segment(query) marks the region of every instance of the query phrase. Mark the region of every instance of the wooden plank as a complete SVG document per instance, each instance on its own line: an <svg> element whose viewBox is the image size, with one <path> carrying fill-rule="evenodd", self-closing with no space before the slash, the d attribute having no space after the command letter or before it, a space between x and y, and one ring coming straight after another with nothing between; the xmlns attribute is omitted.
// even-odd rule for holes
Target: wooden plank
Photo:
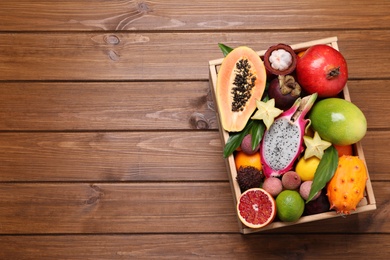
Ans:
<svg viewBox="0 0 390 260"><path fill-rule="evenodd" d="M138 235L114 235L90 236L86 235L80 236L0 236L0 258L5 259L120 259L128 258L143 259L197 259L201 258L214 259L327 259L332 259L336 254L338 259L361 259L362 255L369 255L374 259L386 259L390 253L390 239L386 236L378 234L368 235L328 234L298 234L258 235L242 236L238 234L198 234L189 236L184 234L156 235L142 234Z"/></svg>
<svg viewBox="0 0 390 260"><path fill-rule="evenodd" d="M31 80L113 80L117 81L128 80L208 80L208 61L221 58L222 54L217 45L220 41L233 48L239 45L247 45L256 50L266 49L270 46L280 42L292 44L334 36L338 36L339 48L348 61L350 79L359 78L373 79L372 78L388 79L388 67L390 67L390 60L382 58L390 55L390 51L388 47L390 40L390 30L381 30L357 31L319 31L303 32L299 31L291 32L254 32L170 33L71 33L42 34L38 33L3 33L0 39L0 81ZM367 35L363 41L362 34Z"/></svg>
<svg viewBox="0 0 390 260"><path fill-rule="evenodd" d="M238 232L238 225L230 185L226 182L179 182L177 183L40 183L0 183L0 234L73 234L132 233L223 233ZM390 224L387 220L389 207L388 200L390 193L389 182L372 182L377 203L377 209L373 211L325 220L291 226L264 232L268 234L275 233L313 233L317 232L326 233L390 233Z"/></svg>
<svg viewBox="0 0 390 260"><path fill-rule="evenodd" d="M367 124L369 129L375 129L380 128L389 130L389 120L388 116L386 116L390 114L390 91L388 87L387 87L390 82L386 80L350 80L347 82L351 98L351 101L359 107L365 115L367 120Z"/></svg>
<svg viewBox="0 0 390 260"><path fill-rule="evenodd" d="M191 133L175 132L112 132L68 133L0 133L0 182L17 181L206 181L227 181L226 169L222 156L221 140L216 132L195 132Z"/></svg>
<svg viewBox="0 0 390 260"><path fill-rule="evenodd" d="M123 183L107 184L103 183L89 184L84 183L40 184L0 184L0 234L57 233L154 233L199 232L234 232L237 228L237 222L233 209L233 205L229 185L225 183L143 183L135 184Z"/></svg>
<svg viewBox="0 0 390 260"><path fill-rule="evenodd" d="M368 132L362 141L362 144L366 161L370 174L370 178L376 180L384 180L389 181L390 177L388 173L388 170L390 166L390 152L386 151L390 144L390 138L389 131L384 132L380 131L371 131L373 132Z"/></svg>
<svg viewBox="0 0 390 260"><path fill-rule="evenodd" d="M214 105L211 95L208 81L190 81L188 82L120 82L98 83L87 82L65 83L27 83L23 82L11 83L0 83L0 131L39 131L43 130L58 131L81 130L176 130L205 129L218 129ZM390 114L390 107L382 104L390 104L390 89L386 86L390 85L390 80L349 80L348 85L352 101L363 111L367 118L369 129L388 129L388 121L385 116Z"/></svg>
<svg viewBox="0 0 390 260"><path fill-rule="evenodd" d="M216 128L215 115L213 108L213 103L209 94L210 90L208 82L128 82L88 83L83 82L79 83L0 83L0 130L54 130L58 131L77 130L153 130L203 129Z"/></svg>
<svg viewBox="0 0 390 260"><path fill-rule="evenodd" d="M340 1L333 0L310 2L281 0L277 5L271 0L260 1L252 0L247 0L244 5L237 1L216 1L200 0L184 3L178 0L172 1L112 1L108 2L102 0L91 2L71 0L61 1L61 5L48 1L23 1L2 0L0 4L0 31L28 31L43 30L47 31L70 30L81 31L104 30L177 30L254 30L258 29L273 30L299 30L341 28L345 29L368 28L388 28L390 8L388 1L384 0L376 0L374 4L369 4L364 0L357 0L346 4Z"/></svg>
<svg viewBox="0 0 390 260"><path fill-rule="evenodd" d="M222 146L220 136L216 131L197 132L174 132L111 132L49 133L0 133L0 182L66 181L228 181L227 170L222 155ZM390 165L390 154L389 145L390 131L369 131L362 142L363 148L371 179L377 181L386 181L390 180L388 172Z"/></svg>

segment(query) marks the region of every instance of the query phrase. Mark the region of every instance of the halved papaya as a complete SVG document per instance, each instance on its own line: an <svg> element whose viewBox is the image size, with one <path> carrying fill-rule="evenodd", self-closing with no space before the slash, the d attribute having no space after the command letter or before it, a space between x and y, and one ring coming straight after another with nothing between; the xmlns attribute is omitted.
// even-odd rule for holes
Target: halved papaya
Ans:
<svg viewBox="0 0 390 260"><path fill-rule="evenodd" d="M218 74L216 90L216 98L221 124L224 129L229 132L237 132L243 129L256 108L256 99L261 100L266 84L266 70L262 60L256 52L250 48L245 46L241 46L232 50L224 59L219 70Z"/></svg>

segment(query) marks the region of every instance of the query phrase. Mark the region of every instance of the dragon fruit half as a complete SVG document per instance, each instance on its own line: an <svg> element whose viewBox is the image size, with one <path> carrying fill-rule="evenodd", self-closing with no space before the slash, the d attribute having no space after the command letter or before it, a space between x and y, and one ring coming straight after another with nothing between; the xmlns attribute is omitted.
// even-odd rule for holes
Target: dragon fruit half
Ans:
<svg viewBox="0 0 390 260"><path fill-rule="evenodd" d="M317 97L317 93L297 99L291 108L281 114L264 134L261 146L261 158L263 166L263 172L266 177L277 177L282 175L293 167L294 163L300 154L304 150L303 143L303 138L305 131L306 125L310 126L309 119L305 119L305 116L313 105Z"/></svg>

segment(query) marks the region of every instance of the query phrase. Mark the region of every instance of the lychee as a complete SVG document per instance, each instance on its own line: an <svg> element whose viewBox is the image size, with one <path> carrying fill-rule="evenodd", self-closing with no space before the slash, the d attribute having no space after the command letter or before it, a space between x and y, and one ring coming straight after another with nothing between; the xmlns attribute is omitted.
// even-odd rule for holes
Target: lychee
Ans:
<svg viewBox="0 0 390 260"><path fill-rule="evenodd" d="M256 149L252 149L252 136L251 134L247 134L243 139L240 146L242 151L247 154L250 155L251 155L259 151L260 144L259 144L254 148Z"/></svg>
<svg viewBox="0 0 390 260"><path fill-rule="evenodd" d="M266 178L263 183L262 188L272 195L274 197L276 197L283 189L282 182L279 178L273 177L268 177L270 178Z"/></svg>
<svg viewBox="0 0 390 260"><path fill-rule="evenodd" d="M301 197L305 200L307 200L309 196L312 184L312 181L304 181L301 185L299 190ZM321 191L320 191L311 199L313 200L317 199L320 195Z"/></svg>
<svg viewBox="0 0 390 260"><path fill-rule="evenodd" d="M287 171L282 177L282 184L285 189L292 190L298 189L301 183L301 179L299 175L294 171Z"/></svg>

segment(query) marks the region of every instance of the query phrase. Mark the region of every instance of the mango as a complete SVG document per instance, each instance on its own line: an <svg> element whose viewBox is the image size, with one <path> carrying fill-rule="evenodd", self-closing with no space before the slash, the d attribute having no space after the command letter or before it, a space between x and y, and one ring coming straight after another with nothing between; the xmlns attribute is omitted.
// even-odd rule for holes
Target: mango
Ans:
<svg viewBox="0 0 390 260"><path fill-rule="evenodd" d="M311 121L311 125L314 130L317 131L321 138L336 145L351 145L361 140L365 136L367 129L367 121L365 116L361 110L354 104L349 101L339 98L327 98L316 103L312 108L309 115Z"/></svg>

